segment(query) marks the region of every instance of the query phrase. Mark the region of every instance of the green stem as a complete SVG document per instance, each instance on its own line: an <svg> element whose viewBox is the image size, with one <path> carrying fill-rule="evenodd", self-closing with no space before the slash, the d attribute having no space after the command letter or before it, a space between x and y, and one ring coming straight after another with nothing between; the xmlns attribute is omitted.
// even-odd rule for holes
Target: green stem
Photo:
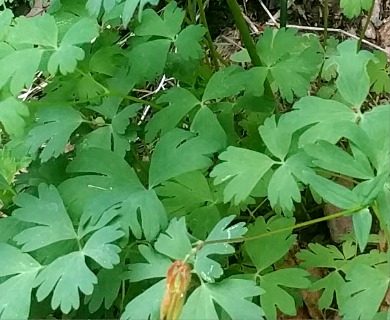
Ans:
<svg viewBox="0 0 390 320"><path fill-rule="evenodd" d="M366 22L362 30L361 31L357 47L357 51L359 51L361 48L362 41L364 37L366 31L368 27L372 16L375 3L375 0L372 0L372 4L369 10L368 15L366 19Z"/></svg>
<svg viewBox="0 0 390 320"><path fill-rule="evenodd" d="M192 24L195 24L196 22L195 12L193 4L193 0L188 0L187 3L187 12L188 10L189 19L190 19Z"/></svg>
<svg viewBox="0 0 390 320"><path fill-rule="evenodd" d="M204 9L202 0L197 0L198 5L200 14L200 19L203 25L206 29L206 38L210 52L212 63L217 71L219 68L218 58L215 47L212 40L209 30Z"/></svg>
<svg viewBox="0 0 390 320"><path fill-rule="evenodd" d="M328 0L324 0L324 24L323 41L323 46L325 49L327 45L328 33L328 25L329 9L329 5Z"/></svg>
<svg viewBox="0 0 390 320"><path fill-rule="evenodd" d="M255 44L251 36L247 25L242 15L241 10L236 0L226 0L232 13L236 23L237 27L239 30L243 43L244 43L252 62L253 66L261 66L262 64L260 58L257 53Z"/></svg>
<svg viewBox="0 0 390 320"><path fill-rule="evenodd" d="M287 10L288 6L287 4L287 0L280 0L280 27L285 28L287 24Z"/></svg>
<svg viewBox="0 0 390 320"><path fill-rule="evenodd" d="M226 243L238 243L246 241L250 241L269 236L292 230L309 226L313 224L330 220L336 218L344 216L344 215L356 213L364 208L363 205L355 208L343 211L330 215L297 224L293 226L280 229L265 233L257 234L252 236L228 239L222 239L206 241L198 245L199 249L205 245L211 244Z"/></svg>
<svg viewBox="0 0 390 320"><path fill-rule="evenodd" d="M247 50L252 62L253 66L262 66L260 58L257 52L255 44L252 38L248 27L242 15L241 10L236 0L226 0L233 15L235 22L240 33L241 38ZM272 97L276 101L269 83L267 78L264 83L264 94L269 97Z"/></svg>

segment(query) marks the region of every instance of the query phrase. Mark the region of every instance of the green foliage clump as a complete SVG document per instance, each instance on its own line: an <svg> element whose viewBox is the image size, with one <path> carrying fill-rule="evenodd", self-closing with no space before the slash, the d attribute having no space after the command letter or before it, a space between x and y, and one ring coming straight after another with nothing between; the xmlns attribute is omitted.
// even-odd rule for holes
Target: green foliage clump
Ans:
<svg viewBox="0 0 390 320"><path fill-rule="evenodd" d="M55 317L84 318L157 319L277 319L280 313L293 317L302 303L301 290L321 291L317 307L324 315L335 309L344 319L386 319L386 312L379 312L390 283L390 261L384 243L390 241L390 103L372 106L368 95L390 92L389 71L384 54L358 50L358 41L330 39L324 49L317 35L302 35L291 29L266 29L256 42L254 53L244 50L233 54L228 65L222 66L223 59L210 63L203 41L208 32L204 25L187 23L185 12L173 0L159 13L148 6L158 4L155 0L96 0L80 1L52 1L48 13L41 16L15 18L4 2L0 17L0 226L0 319L18 319ZM297 264L289 265L284 262L293 253L299 237L292 230L341 216L352 216L353 231L340 246L312 242L296 253ZM298 213L309 201L334 205L340 212L314 220L307 211L304 222ZM347 16L354 16L369 8L370 1L340 1ZM140 94L154 82L171 77L171 87L152 91L148 100ZM317 279L306 270L326 268L327 274ZM280 114L277 104L292 105L291 110ZM257 54L262 65L250 66L252 54ZM349 180L350 188L337 183L336 178ZM258 212L266 202L271 212ZM181 267L172 271L179 260Z"/></svg>

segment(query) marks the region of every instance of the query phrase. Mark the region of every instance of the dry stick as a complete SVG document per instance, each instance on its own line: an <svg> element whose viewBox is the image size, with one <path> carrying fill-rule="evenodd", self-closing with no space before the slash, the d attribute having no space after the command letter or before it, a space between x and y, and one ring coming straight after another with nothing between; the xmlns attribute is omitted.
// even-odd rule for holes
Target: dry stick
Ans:
<svg viewBox="0 0 390 320"><path fill-rule="evenodd" d="M267 7L263 2L262 0L258 0L260 4L264 10L267 14L270 19L277 28L281 27L280 26L276 20L275 19L271 12L269 11Z"/></svg>
<svg viewBox="0 0 390 320"><path fill-rule="evenodd" d="M302 30L317 31L324 31L324 28L320 27L303 26L295 25L287 25L288 28L294 28ZM359 40L359 37L341 29L333 28L328 28L327 31L330 32L340 33L344 35L354 39ZM362 43L363 43L385 53L386 55L390 57L390 53L388 52L384 49L364 39L362 39ZM272 23L265 23L268 25L274 26L274 24ZM251 33L254 34L256 33Z"/></svg>
<svg viewBox="0 0 390 320"><path fill-rule="evenodd" d="M373 14L373 10L375 5L375 0L372 0L372 4L369 10L365 25L364 24L364 28L361 31L357 47L357 51L359 51L361 48L361 44L364 37L366 31L368 27L371 20L372 14Z"/></svg>

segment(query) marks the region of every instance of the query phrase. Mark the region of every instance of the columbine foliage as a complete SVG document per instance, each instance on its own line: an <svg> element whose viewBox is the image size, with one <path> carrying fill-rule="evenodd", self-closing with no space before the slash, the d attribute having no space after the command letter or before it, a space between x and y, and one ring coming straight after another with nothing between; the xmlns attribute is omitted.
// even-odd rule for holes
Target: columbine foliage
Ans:
<svg viewBox="0 0 390 320"><path fill-rule="evenodd" d="M373 212L384 237L390 235L390 104L367 107L367 94L388 92L390 87L389 71L385 55L357 49L357 40L331 41L325 51L316 35L301 35L291 29L266 29L256 42L256 49L262 66L249 67L249 53L245 49L231 56L231 65L212 71L203 46L206 27L184 23L186 12L173 0L159 13L149 6L158 4L157 0L94 0L82 1L62 0L52 2L48 13L33 17L14 17L5 0L0 15L0 212L4 217L0 218L0 319L44 318L63 313L75 318L89 318L158 319L168 281L167 272L178 259L191 266L192 278L187 291L170 307L179 319L276 319L279 312L292 316L297 314L299 289L322 290L318 303L319 310L336 309L346 319L380 319L379 310L390 284L390 263L383 247L383 239L372 234ZM312 243L297 253L300 265L280 267L298 239L292 231L297 219L297 207L311 194L316 201L331 204L352 213L354 233L339 247ZM162 92L154 92L149 103L139 97L139 90L163 77L174 77L175 84ZM369 9L371 1L342 1L341 6L349 18ZM254 216L251 209L267 201L273 212L273 217ZM24 89L37 87L41 80L45 83L31 100L24 101L18 97ZM275 97L293 106L289 112L274 115ZM305 268L327 268L328 272L322 279L311 276ZM345 177L353 183L350 188L335 182L333 176ZM318 92L312 90L313 81L323 86ZM381 250L373 249L371 243L378 243ZM276 96L269 97L269 86ZM125 35L120 29L132 32Z"/></svg>

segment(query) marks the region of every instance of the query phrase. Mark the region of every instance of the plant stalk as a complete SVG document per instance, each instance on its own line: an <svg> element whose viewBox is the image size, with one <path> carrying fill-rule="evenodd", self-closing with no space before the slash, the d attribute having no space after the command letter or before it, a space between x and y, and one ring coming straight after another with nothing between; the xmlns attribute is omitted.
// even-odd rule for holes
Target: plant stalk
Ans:
<svg viewBox="0 0 390 320"><path fill-rule="evenodd" d="M363 205L355 208L346 210L332 214L333 215L326 216L297 224L293 226L280 229L265 233L258 234L248 237L244 237L228 239L222 239L206 241L198 245L199 249L205 245L211 244L224 243L238 243L248 241L257 240L257 239L273 235L292 230L309 226L317 223L322 222L341 217L348 214L352 214L358 212L364 208Z"/></svg>
<svg viewBox="0 0 390 320"><path fill-rule="evenodd" d="M288 5L287 0L280 0L280 27L282 28L286 28L287 24L287 13Z"/></svg>
<svg viewBox="0 0 390 320"><path fill-rule="evenodd" d="M371 20L371 19L373 12L375 4L375 0L372 0L372 4L369 10L366 20L366 22L362 30L361 31L357 47L357 51L359 51L361 49L361 45L366 32L368 27Z"/></svg>
<svg viewBox="0 0 390 320"><path fill-rule="evenodd" d="M235 22L240 33L241 38L247 50L252 62L253 66L262 66L260 58L256 50L255 44L250 34L249 29L244 19L240 8L236 0L226 0L231 11L233 15ZM264 94L269 97L276 101L275 96L274 96L270 85L267 78L264 83Z"/></svg>
<svg viewBox="0 0 390 320"><path fill-rule="evenodd" d="M217 71L219 68L218 58L216 50L212 40L211 35L209 31L208 24L207 22L202 0L197 0L198 8L199 6L200 19L203 25L206 29L206 38L210 52L212 63Z"/></svg>
<svg viewBox="0 0 390 320"><path fill-rule="evenodd" d="M324 0L324 24L323 41L323 48L325 49L327 45L328 33L328 26L329 8L329 2L328 0Z"/></svg>

